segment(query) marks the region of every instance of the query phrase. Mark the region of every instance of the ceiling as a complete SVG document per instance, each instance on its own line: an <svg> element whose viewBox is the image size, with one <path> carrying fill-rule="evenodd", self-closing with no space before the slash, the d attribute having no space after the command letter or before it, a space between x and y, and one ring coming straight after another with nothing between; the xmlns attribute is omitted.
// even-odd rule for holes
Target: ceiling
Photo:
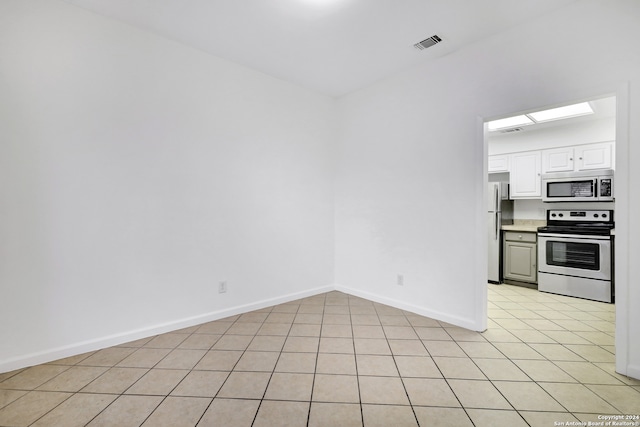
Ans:
<svg viewBox="0 0 640 427"><path fill-rule="evenodd" d="M272 76L333 97L338 97L366 86L411 66L434 60L472 43L560 8L577 0L291 0L64 0L81 7L108 16L220 57L252 68ZM412 45L436 34L444 40L440 43L421 52Z"/></svg>

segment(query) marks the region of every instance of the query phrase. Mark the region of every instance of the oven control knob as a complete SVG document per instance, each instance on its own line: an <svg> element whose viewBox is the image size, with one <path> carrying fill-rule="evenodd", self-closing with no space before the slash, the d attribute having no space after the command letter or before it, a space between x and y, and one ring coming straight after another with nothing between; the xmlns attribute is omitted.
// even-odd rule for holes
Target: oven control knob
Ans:
<svg viewBox="0 0 640 427"><path fill-rule="evenodd" d="M605 214L604 212L602 215L603 218L606 218L607 216L606 212Z"/></svg>
<svg viewBox="0 0 640 427"><path fill-rule="evenodd" d="M551 214L552 217L556 217L556 214L554 213Z"/></svg>
<svg viewBox="0 0 640 427"><path fill-rule="evenodd" d="M563 217L564 215L561 213L558 214L559 217Z"/></svg>
<svg viewBox="0 0 640 427"><path fill-rule="evenodd" d="M595 215L594 213L594 217L597 218L600 216L596 213Z"/></svg>

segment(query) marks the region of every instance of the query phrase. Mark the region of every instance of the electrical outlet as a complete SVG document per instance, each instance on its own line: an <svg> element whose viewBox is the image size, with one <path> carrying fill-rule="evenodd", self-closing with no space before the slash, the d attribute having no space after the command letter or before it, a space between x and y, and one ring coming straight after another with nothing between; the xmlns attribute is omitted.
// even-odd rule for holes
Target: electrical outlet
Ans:
<svg viewBox="0 0 640 427"><path fill-rule="evenodd" d="M227 291L227 282L225 281L221 281L220 283L219 281L219 285L218 292L221 293L226 293Z"/></svg>
<svg viewBox="0 0 640 427"><path fill-rule="evenodd" d="M402 286L404 285L404 276L402 274L398 274L397 277L397 285Z"/></svg>

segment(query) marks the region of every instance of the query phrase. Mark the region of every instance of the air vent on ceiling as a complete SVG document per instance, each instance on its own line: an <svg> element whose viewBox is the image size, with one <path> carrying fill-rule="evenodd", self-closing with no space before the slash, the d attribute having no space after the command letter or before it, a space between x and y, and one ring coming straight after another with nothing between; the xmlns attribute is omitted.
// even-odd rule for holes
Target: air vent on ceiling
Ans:
<svg viewBox="0 0 640 427"><path fill-rule="evenodd" d="M435 35L432 36L418 43L414 44L415 49L423 50L436 44L442 41L442 40L439 36Z"/></svg>
<svg viewBox="0 0 640 427"><path fill-rule="evenodd" d="M500 133L504 133L519 132L525 130L521 127L514 127L516 128L512 128L500 130Z"/></svg>

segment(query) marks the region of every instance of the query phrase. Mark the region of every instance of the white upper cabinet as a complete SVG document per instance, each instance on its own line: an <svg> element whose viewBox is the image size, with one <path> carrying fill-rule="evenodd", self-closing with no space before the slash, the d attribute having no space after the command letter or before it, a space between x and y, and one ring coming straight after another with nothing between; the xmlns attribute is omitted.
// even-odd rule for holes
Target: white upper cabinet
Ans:
<svg viewBox="0 0 640 427"><path fill-rule="evenodd" d="M533 199L536 198L541 198L541 151L531 151L529 152L515 153L510 156L510 195L512 199L525 198Z"/></svg>
<svg viewBox="0 0 640 427"><path fill-rule="evenodd" d="M608 169L614 169L613 160L613 143L600 143L598 144L591 144L578 146L575 148L576 164L576 170Z"/></svg>
<svg viewBox="0 0 640 427"><path fill-rule="evenodd" d="M562 148L543 150L542 153L542 173L573 171L574 169L574 147L564 147Z"/></svg>
<svg viewBox="0 0 640 427"><path fill-rule="evenodd" d="M488 173L499 172L509 172L509 154L504 154L502 155L493 155L488 157Z"/></svg>

